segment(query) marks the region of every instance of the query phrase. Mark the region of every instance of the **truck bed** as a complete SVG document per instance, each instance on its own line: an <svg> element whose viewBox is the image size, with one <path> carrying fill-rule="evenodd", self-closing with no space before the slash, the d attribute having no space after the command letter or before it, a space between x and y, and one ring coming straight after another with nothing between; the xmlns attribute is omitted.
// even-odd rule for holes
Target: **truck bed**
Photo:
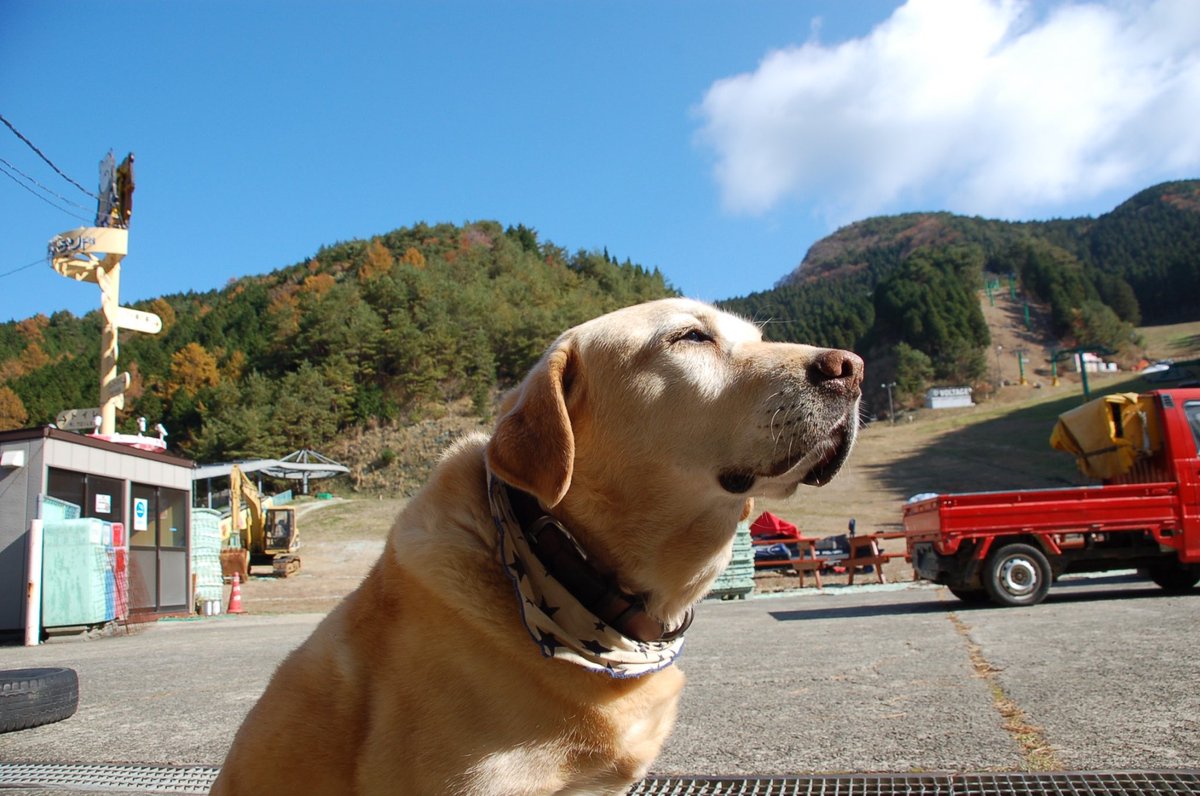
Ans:
<svg viewBox="0 0 1200 796"><path fill-rule="evenodd" d="M967 493L939 495L908 504L904 508L904 526L910 542L945 540L944 535L991 535L999 533L1090 533L1110 531L1145 530L1156 532L1164 528L1177 528L1181 525L1179 487L1174 481L1142 484L1124 484L1057 489Z"/></svg>

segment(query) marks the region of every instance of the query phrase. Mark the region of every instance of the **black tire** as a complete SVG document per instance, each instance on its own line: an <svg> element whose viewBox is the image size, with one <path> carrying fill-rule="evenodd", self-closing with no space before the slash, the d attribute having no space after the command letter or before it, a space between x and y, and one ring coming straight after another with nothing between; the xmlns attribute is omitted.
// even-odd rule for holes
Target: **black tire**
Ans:
<svg viewBox="0 0 1200 796"><path fill-rule="evenodd" d="M983 576L984 586L989 597L994 603L1004 606L1029 606L1042 602L1052 581L1053 575L1048 561L1040 549L1027 544L1011 543L1002 546L992 552L987 559Z"/></svg>
<svg viewBox="0 0 1200 796"><path fill-rule="evenodd" d="M63 720L73 715L78 707L78 679L75 670L67 668L37 668L0 671L0 733L25 729Z"/></svg>
<svg viewBox="0 0 1200 796"><path fill-rule="evenodd" d="M947 587L950 592L958 599L969 604L979 604L989 601L989 596L985 589L971 589L956 587Z"/></svg>
<svg viewBox="0 0 1200 796"><path fill-rule="evenodd" d="M1200 580L1200 567L1184 565L1176 562L1151 568L1147 573L1150 579L1167 592L1179 594L1189 592Z"/></svg>

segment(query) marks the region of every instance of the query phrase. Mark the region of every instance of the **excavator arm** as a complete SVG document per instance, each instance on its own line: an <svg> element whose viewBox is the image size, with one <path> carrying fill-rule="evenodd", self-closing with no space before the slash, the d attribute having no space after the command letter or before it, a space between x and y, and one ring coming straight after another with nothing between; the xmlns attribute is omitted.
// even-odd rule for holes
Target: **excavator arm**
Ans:
<svg viewBox="0 0 1200 796"><path fill-rule="evenodd" d="M230 476L230 503L232 528L240 533L243 547L252 555L261 554L264 550L263 536L264 532L264 516L261 495L253 483L237 465L233 465ZM247 517L243 515L243 501L245 505Z"/></svg>

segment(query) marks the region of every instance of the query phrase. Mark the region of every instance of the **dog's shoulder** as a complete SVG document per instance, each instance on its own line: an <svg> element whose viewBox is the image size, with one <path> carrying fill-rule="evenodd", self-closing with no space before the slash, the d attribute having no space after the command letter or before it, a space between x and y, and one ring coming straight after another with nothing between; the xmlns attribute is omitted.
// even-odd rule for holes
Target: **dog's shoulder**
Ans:
<svg viewBox="0 0 1200 796"><path fill-rule="evenodd" d="M387 543L384 567L398 567L430 588L451 594L462 593L467 581L478 579L484 582L478 586L502 580L496 552L497 538L488 500L484 449L489 439L485 434L476 433L467 435L453 443L442 456L424 486L414 495L394 522Z"/></svg>
<svg viewBox="0 0 1200 796"><path fill-rule="evenodd" d="M491 526L484 452L489 437L481 433L471 433L457 440L443 453L424 486L416 492L398 517L391 531L391 542L402 545L418 545L432 537L435 542L464 532L468 536L477 536L482 532L490 539L495 533L488 530Z"/></svg>

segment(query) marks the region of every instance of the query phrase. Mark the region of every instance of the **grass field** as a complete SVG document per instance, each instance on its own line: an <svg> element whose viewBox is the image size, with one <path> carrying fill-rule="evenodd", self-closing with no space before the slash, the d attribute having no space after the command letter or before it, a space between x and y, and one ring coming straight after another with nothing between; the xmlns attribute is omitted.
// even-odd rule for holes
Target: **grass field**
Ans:
<svg viewBox="0 0 1200 796"><path fill-rule="evenodd" d="M1005 386L988 402L969 408L909 413L895 423L877 422L865 427L847 466L833 482L822 488L801 487L793 497L780 501L760 501L755 511L769 510L800 526L806 535L823 536L845 533L850 519L854 517L859 532L900 531L903 502L916 493L982 491L1053 487L1085 483L1070 456L1049 448L1048 439L1058 415L1083 401L1079 376L1067 373L1057 387L1044 380L1041 388ZM352 590L378 557L390 526L406 501L400 496L368 496L309 510L301 519L303 570L291 579L255 578L246 586L247 602L255 612L329 611L343 595ZM1150 359L1170 358L1178 362L1200 359L1200 323L1141 328ZM1133 374L1097 374L1089 379L1093 395L1122 391L1140 392L1155 387ZM889 563L888 576L908 578L903 559ZM890 540L887 549L903 549L903 540Z"/></svg>

